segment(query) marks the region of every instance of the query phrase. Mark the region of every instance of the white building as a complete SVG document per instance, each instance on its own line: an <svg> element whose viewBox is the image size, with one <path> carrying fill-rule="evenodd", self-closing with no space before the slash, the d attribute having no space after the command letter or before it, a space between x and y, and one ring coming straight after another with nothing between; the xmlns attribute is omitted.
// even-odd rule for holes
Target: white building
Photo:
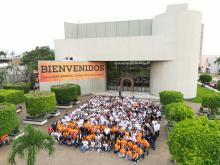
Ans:
<svg viewBox="0 0 220 165"><path fill-rule="evenodd" d="M219 73L220 66L216 63L215 62L218 57L220 57L220 55L203 55L201 59L200 66L202 72L207 73L205 72L211 73L215 73L215 74Z"/></svg>
<svg viewBox="0 0 220 165"><path fill-rule="evenodd" d="M82 93L90 93L99 92L107 90L119 90L121 86L125 86L124 90L129 90L131 85L135 91L149 92L154 95L158 95L160 91L167 90L177 90L183 93L185 98L192 98L196 96L198 70L199 58L201 49L202 29L201 13L193 10L188 10L187 4L182 4L178 5L169 5L165 13L158 15L151 19L112 22L90 23L83 23L79 24L71 23L65 23L65 39L61 39L55 40L55 61L69 60L78 61L102 61L106 63L106 77L103 79L95 79L64 81L61 83L74 82L81 85ZM45 83L40 84L40 90L49 90L50 86L59 82Z"/></svg>

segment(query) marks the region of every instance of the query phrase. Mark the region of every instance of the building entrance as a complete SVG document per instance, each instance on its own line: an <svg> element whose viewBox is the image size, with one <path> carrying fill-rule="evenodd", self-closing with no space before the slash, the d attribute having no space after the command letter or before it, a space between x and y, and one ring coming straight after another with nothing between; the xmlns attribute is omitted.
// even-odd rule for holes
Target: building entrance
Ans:
<svg viewBox="0 0 220 165"><path fill-rule="evenodd" d="M110 90L115 90L132 91L136 91L145 92L149 91L150 73L150 62L148 61L113 61L111 62L106 62L107 66L107 89Z"/></svg>

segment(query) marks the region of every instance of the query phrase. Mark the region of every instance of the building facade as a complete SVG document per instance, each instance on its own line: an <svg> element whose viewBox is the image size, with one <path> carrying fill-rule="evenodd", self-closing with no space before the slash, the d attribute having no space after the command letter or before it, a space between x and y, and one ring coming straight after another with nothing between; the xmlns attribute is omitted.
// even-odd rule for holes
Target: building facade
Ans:
<svg viewBox="0 0 220 165"><path fill-rule="evenodd" d="M104 79L72 80L67 82L74 82L80 84L82 89L82 93L93 93L108 90L120 90L118 89L148 92L154 95L158 95L161 90L176 90L182 92L185 98L192 98L196 96L198 69L201 48L202 32L202 28L201 13L197 11L189 10L187 4L181 4L179 5L169 5L165 13L158 15L151 19L125 21L77 24L71 23L65 23L65 39L59 39L54 41L55 47L55 61L74 61L105 62L106 66L106 75ZM52 85L58 82L40 83L41 90L47 90ZM67 81L61 82L66 83Z"/></svg>

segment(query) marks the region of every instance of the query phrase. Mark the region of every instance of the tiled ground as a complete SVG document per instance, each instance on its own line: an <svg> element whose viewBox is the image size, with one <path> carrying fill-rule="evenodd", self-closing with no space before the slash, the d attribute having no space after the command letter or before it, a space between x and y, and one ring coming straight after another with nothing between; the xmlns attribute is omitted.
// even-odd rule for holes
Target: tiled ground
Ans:
<svg viewBox="0 0 220 165"><path fill-rule="evenodd" d="M155 96L151 94L148 92L136 92L126 91L122 91L122 96L126 97L124 96L130 97L134 96L138 98L143 98L152 99L159 100L159 97L157 96ZM98 95L102 95L113 96L117 96L119 95L119 91L108 90L108 91L97 93L94 94Z"/></svg>
<svg viewBox="0 0 220 165"><path fill-rule="evenodd" d="M117 165L126 165L133 164L132 162L117 158L113 153L99 153L95 151L89 151L85 153L80 152L79 148L67 147L56 144L55 146L56 150L54 154L50 158L46 152L40 152L37 157L37 161L36 165ZM155 151L151 150L149 156L145 157L145 159L137 163L143 165L173 165L170 161L170 156L166 142L167 138L167 131L164 126L166 121L162 120L161 127L161 134L157 141L157 148ZM8 146L4 146L0 148L0 165L6 165L7 156L10 150L10 145ZM66 110L60 110L62 115L55 118L49 119L47 124L43 126L34 126L46 132L48 127L52 121L56 121L63 116ZM25 127L21 120L25 117L25 111L21 112L23 113L18 114L19 118L20 118L21 128ZM81 104L90 98L90 96L80 97ZM17 165L24 165L27 163L23 160L17 159ZM78 105L75 105L70 111L74 110Z"/></svg>

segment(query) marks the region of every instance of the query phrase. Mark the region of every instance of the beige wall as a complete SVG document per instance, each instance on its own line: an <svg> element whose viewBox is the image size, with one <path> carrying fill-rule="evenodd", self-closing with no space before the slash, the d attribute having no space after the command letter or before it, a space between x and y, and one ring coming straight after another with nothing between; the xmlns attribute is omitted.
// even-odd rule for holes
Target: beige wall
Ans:
<svg viewBox="0 0 220 165"><path fill-rule="evenodd" d="M55 40L55 55L56 53L55 59L56 61L65 60L67 56L68 58L73 57L73 61L124 61L128 60L135 61L151 60L149 61L158 60L175 60L175 38L171 36L136 36L134 37L128 37L94 38L77 39L59 40Z"/></svg>
<svg viewBox="0 0 220 165"><path fill-rule="evenodd" d="M175 54L176 60L164 62L165 61L153 62L151 64L150 87L150 92L153 94L158 95L159 92L163 90L170 90L170 89L179 91L183 93L185 98L192 98L196 96L198 69L200 49L201 29L202 25L201 18L201 13L196 11L189 11L183 8L185 7L180 5L180 10L177 10L178 6L173 5L175 6L168 8L166 13L155 17L153 20L152 30L152 35L163 35L169 37L174 35L176 42Z"/></svg>
<svg viewBox="0 0 220 165"><path fill-rule="evenodd" d="M201 38L201 29L202 25L200 12L188 10L186 4L181 5L169 5L165 13L159 15L152 19L152 35L141 34L137 36L129 35L126 30L128 26L124 22L120 26L120 36L113 30L117 28L117 24L110 22L108 25L107 32L101 29L107 24L79 24L80 28L76 33L70 30L75 30L74 25L68 25L66 32L71 31L65 36L72 39L59 40L55 40L55 55L56 60L63 60L72 57L74 61L151 61L150 92L155 95L158 95L161 90L177 90L182 92L185 98L191 98L196 96L198 69ZM91 80L82 80L81 84L85 92L91 91ZM101 84L107 81L105 80L98 85L92 87L92 90L105 90L106 88ZM100 33L92 36L98 27ZM133 28L135 29L135 24Z"/></svg>
<svg viewBox="0 0 220 165"><path fill-rule="evenodd" d="M75 83L80 85L81 89L81 93L83 94L96 93L101 92L106 90L106 78L101 78L103 79L98 79L76 80L59 81L51 82L41 82L40 85L40 90L43 91L50 91L52 85L64 84L69 83Z"/></svg>

